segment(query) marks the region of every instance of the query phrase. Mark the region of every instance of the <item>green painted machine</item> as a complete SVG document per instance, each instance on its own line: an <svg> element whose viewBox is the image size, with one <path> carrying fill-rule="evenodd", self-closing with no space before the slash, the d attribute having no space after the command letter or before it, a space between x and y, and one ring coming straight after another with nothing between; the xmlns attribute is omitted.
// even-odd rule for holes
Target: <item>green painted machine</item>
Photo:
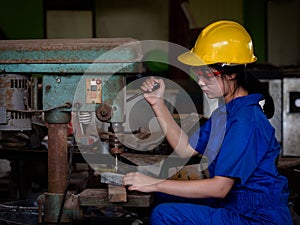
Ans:
<svg viewBox="0 0 300 225"><path fill-rule="evenodd" d="M122 124L125 120L126 86L126 75L135 74L142 72L142 53L138 42L133 39L127 38L102 39L95 38L93 39L56 39L34 40L6 40L0 41L0 132L4 133L20 130L31 130L31 122L35 117L42 115L48 129L48 191L45 195L44 201L47 208L44 221L51 223L57 222L60 215L57 205L61 202L66 189L68 170L68 124L72 123L77 141L87 145L94 141L90 136L85 134L85 127L91 122L92 118L108 124L109 142L109 149L112 154L122 154L122 145L113 134L124 130ZM64 222L68 222L68 217L60 219Z"/></svg>

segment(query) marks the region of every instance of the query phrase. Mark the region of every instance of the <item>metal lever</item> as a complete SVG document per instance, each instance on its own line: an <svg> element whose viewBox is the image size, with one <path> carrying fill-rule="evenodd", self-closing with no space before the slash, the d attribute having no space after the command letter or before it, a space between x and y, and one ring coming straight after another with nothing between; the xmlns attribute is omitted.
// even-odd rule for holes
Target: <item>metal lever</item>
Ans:
<svg viewBox="0 0 300 225"><path fill-rule="evenodd" d="M159 83L155 83L153 87L152 91L142 91L130 97L126 100L126 104L127 103L131 101L139 96L144 94L145 93L150 93L159 89L160 87Z"/></svg>

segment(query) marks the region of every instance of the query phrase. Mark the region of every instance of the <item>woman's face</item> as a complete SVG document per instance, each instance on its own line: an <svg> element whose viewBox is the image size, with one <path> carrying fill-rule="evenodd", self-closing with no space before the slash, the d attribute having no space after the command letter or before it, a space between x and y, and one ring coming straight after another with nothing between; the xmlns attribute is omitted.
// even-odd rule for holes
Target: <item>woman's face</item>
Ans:
<svg viewBox="0 0 300 225"><path fill-rule="evenodd" d="M200 66L202 67L197 67L193 69L193 71L195 75L199 85L203 92L209 99L218 98L224 96L226 93L227 87L226 83L226 79L222 79L225 78L215 69L208 66Z"/></svg>

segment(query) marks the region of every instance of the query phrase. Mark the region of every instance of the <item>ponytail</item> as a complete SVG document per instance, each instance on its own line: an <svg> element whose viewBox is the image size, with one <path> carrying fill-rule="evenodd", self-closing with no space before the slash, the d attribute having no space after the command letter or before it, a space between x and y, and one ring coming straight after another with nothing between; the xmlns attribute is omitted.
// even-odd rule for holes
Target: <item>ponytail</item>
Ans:
<svg viewBox="0 0 300 225"><path fill-rule="evenodd" d="M250 94L258 93L262 94L265 101L263 108L264 113L268 119L272 118L274 114L275 108L273 99L269 92L268 88L264 85L264 83L259 80L252 74L246 71L244 66L244 70L239 72L241 73L237 75L239 80L242 81L239 85L243 86L248 92Z"/></svg>
<svg viewBox="0 0 300 225"><path fill-rule="evenodd" d="M236 74L236 88L241 87L245 88L248 92L250 94L262 94L265 101L263 108L264 113L268 119L272 118L274 114L275 108L273 99L269 92L268 88L259 80L252 74L246 71L246 64L231 66L223 66L219 64L214 64L209 66L224 74L228 75L232 74Z"/></svg>

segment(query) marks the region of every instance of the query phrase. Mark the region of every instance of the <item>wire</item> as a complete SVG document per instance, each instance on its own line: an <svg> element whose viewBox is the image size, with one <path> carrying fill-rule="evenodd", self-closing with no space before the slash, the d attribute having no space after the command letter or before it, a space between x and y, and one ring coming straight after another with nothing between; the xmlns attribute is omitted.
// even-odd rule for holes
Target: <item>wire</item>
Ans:
<svg viewBox="0 0 300 225"><path fill-rule="evenodd" d="M7 109L7 111L19 112L30 113L45 112L51 111L59 108L71 108L72 106L72 104L68 102L65 103L65 104L53 107L48 109L42 110L25 110L11 109Z"/></svg>
<svg viewBox="0 0 300 225"><path fill-rule="evenodd" d="M0 218L0 224L15 225L31 225L29 224L25 223L27 224L24 223L13 221L8 220Z"/></svg>

